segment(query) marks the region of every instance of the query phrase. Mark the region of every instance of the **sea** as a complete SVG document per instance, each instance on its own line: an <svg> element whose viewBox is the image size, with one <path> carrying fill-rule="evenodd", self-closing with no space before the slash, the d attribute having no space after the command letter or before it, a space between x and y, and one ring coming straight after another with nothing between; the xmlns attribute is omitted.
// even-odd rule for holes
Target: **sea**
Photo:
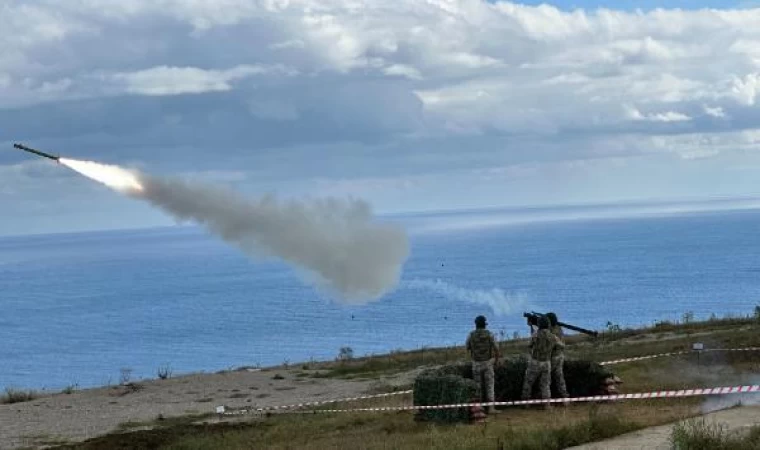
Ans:
<svg viewBox="0 0 760 450"><path fill-rule="evenodd" d="M649 325L661 320L681 320L686 313L696 319L729 315L750 315L760 303L760 209L689 211L669 208L625 213L615 210L548 208L409 214L389 217L408 230L411 248L398 285L383 297L365 304L344 304L315 289L293 268L278 260L254 259L202 229L188 226L0 238L0 387L59 390L68 386L89 387L119 383L126 376L133 380L156 377L162 367L176 374L335 359L343 347L350 347L355 356L462 344L479 313L487 316L490 328L501 340L529 334L523 313L527 311L555 311L562 321L594 330Z"/></svg>

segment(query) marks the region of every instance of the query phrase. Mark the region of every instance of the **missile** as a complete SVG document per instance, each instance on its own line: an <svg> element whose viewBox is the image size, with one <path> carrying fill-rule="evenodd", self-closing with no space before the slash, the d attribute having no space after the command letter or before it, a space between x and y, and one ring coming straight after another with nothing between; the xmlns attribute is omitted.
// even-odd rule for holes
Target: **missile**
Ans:
<svg viewBox="0 0 760 450"><path fill-rule="evenodd" d="M37 150L31 148L20 144L14 144L13 146L18 149L38 155L44 157L54 160L58 162L59 162L60 157L56 156Z"/></svg>

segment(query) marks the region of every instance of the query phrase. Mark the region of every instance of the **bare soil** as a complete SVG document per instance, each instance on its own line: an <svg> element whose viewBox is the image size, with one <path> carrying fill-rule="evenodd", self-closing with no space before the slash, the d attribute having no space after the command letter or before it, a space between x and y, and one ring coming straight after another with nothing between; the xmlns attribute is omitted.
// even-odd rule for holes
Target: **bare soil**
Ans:
<svg viewBox="0 0 760 450"><path fill-rule="evenodd" d="M195 374L160 380L148 380L122 385L81 390L69 394L61 393L43 397L27 402L0 405L0 449L28 448L41 448L48 445L76 442L112 432L122 427L134 428L138 422L151 422L158 419L215 413L216 407L222 405L228 408L260 407L288 405L309 401L334 399L363 395L382 387L386 388L412 382L414 373L389 377L379 380L347 380L331 378L315 378L307 371L295 368L264 369L247 369L211 374Z"/></svg>

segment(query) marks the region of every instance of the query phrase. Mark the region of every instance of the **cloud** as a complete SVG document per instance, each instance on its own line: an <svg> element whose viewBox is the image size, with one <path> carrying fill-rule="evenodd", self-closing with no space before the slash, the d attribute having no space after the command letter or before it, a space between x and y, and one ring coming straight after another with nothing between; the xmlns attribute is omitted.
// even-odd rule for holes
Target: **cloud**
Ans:
<svg viewBox="0 0 760 450"><path fill-rule="evenodd" d="M760 95L760 73L750 73L741 78L734 78L733 83L732 92L738 101L748 106L753 106L758 95Z"/></svg>
<svg viewBox="0 0 760 450"><path fill-rule="evenodd" d="M248 183L287 190L297 181L323 179L320 189L332 192L357 191L424 207L445 186L450 172L507 168L510 176L493 177L494 183L508 183L521 193L550 166L555 179L573 179L575 166L597 157L608 171L611 157L634 162L657 154L667 161L674 187L698 160L714 159L727 166L710 168L703 178L722 177L722 170L748 163L760 146L752 137L760 117L760 54L760 9L656 9L645 12L605 8L564 11L549 5L532 6L503 1L255 0L136 0L114 3L106 0L38 1L7 0L0 12L0 117L2 140L24 140L56 152L117 163L138 161L159 172L246 171ZM632 188L611 179L612 185L598 190L627 196ZM19 157L1 154L0 165L17 163ZM425 180L403 190L397 180ZM492 193L489 202L516 200ZM728 180L738 193L746 188ZM662 188L662 196L681 188ZM544 200L565 201L546 193ZM12 189L2 179L0 189Z"/></svg>
<svg viewBox="0 0 760 450"><path fill-rule="evenodd" d="M679 122L692 120L689 116L678 112L672 111L661 112L657 113L643 114L637 109L629 106L628 111L629 117L633 120L639 120L659 122Z"/></svg>
<svg viewBox="0 0 760 450"><path fill-rule="evenodd" d="M168 95L191 94L220 91L220 92L232 90L232 82L266 72L264 67L242 65L228 70L205 70L193 67L174 67L160 66L134 72L113 74L107 78L124 84L124 91L131 94L154 95Z"/></svg>
<svg viewBox="0 0 760 450"><path fill-rule="evenodd" d="M727 117L725 112L724 112L723 108L719 107L715 107L715 108L704 105L703 108L705 113L710 116L718 118L725 118Z"/></svg>

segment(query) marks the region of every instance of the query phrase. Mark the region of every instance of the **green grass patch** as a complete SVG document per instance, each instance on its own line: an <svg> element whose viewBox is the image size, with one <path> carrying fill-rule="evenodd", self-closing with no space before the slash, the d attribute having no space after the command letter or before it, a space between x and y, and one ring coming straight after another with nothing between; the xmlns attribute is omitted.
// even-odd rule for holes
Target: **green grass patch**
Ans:
<svg viewBox="0 0 760 450"><path fill-rule="evenodd" d="M737 431L731 432L722 424L711 422L703 418L697 418L675 425L671 434L670 442L672 450L755 450L760 448L760 426L756 425L746 431Z"/></svg>
<svg viewBox="0 0 760 450"><path fill-rule="evenodd" d="M640 411L627 411L622 404L608 405L582 405L565 409L560 407L550 411L524 410L509 410L483 424L463 424L437 425L415 422L411 412L390 413L275 415L259 421L194 425L180 422L174 426L109 435L77 444L67 445L59 448L72 450L129 449L203 450L208 449L293 449L297 448L384 449L543 449L556 450L612 437L658 423ZM659 415L659 420L671 420L683 416L685 410L670 406L669 415Z"/></svg>

